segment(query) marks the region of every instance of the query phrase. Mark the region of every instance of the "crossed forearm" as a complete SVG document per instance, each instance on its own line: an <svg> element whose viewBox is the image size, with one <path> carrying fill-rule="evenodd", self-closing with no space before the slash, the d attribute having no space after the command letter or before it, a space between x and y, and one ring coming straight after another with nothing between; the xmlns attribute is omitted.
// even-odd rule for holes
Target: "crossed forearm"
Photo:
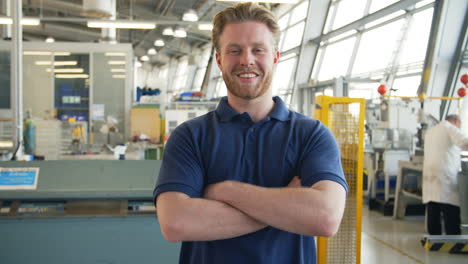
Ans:
<svg viewBox="0 0 468 264"><path fill-rule="evenodd" d="M205 241L225 239L236 237L257 231L265 227L263 223L259 222L241 211L223 202L201 198L180 198L181 193L168 193L161 196L158 200L158 217L163 231L163 235L170 241L174 242L183 241ZM178 195L180 197L174 199Z"/></svg>
<svg viewBox="0 0 468 264"><path fill-rule="evenodd" d="M241 211L260 222L279 229L295 233L309 235L329 236L334 234L339 226L344 208L344 203L345 193L343 187L332 184L331 189L324 190L325 187L330 189L329 183L318 182L318 188L267 188L239 182L231 181L227 181L211 186L206 196L207 198L223 202Z"/></svg>
<svg viewBox="0 0 468 264"><path fill-rule="evenodd" d="M290 188L298 185L298 180L293 179L287 188L267 188L239 182L226 181L208 186L205 190L204 198L190 198L185 194L177 192L162 193L157 200L157 211L163 234L167 240L175 242L180 241L205 241L231 238L255 232L267 226L272 226L279 229L295 233L314 236L330 236L336 232L340 223L344 208L345 190L338 184L325 181L317 183L311 188Z"/></svg>

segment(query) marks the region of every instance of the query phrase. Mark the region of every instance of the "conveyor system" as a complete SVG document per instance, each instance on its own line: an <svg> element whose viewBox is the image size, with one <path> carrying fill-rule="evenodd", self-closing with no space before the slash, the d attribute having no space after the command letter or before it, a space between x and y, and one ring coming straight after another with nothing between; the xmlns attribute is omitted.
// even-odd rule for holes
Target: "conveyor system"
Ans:
<svg viewBox="0 0 468 264"><path fill-rule="evenodd" d="M4 172L18 167L20 171L29 168L39 168L36 189L6 190L6 186L11 189L11 178L10 183L0 180L0 258L2 263L46 263L50 264L79 263L178 263L180 244L167 242L161 234L152 199L152 193L161 162L154 160L135 161L131 160L109 161L94 161L90 160L68 161L0 162L0 174L10 176Z"/></svg>

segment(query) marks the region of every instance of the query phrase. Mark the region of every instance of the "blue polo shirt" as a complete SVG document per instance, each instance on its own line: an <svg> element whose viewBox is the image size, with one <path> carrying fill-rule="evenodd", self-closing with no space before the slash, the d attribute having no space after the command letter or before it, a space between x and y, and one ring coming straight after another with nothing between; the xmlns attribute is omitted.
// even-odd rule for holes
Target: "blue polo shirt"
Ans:
<svg viewBox="0 0 468 264"><path fill-rule="evenodd" d="M183 123L174 130L167 143L164 153L162 165L154 192L154 199L161 193L171 191L182 192L193 198L202 197L205 186L225 180L235 180L265 187L286 187L294 176L300 176L303 186L311 186L320 180L330 180L340 183L347 191L347 186L343 173L338 146L331 132L320 122L288 109L279 97L274 97L275 107L271 114L255 124L247 113L238 113L229 106L227 96L221 100L215 111ZM316 258L314 237L295 234L271 227L267 227L256 232L229 239L204 242L183 242L181 250L180 263L227 264L240 264L283 263L308 264L316 263Z"/></svg>

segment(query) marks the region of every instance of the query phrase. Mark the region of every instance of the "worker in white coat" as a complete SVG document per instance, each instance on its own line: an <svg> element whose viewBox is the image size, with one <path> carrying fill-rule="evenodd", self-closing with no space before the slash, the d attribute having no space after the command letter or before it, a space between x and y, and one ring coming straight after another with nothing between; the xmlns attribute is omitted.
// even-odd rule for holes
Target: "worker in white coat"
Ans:
<svg viewBox="0 0 468 264"><path fill-rule="evenodd" d="M461 233L460 224L460 202L457 181L457 175L461 168L461 158L460 160L461 148L468 148L468 137L461 132L460 128L461 122L458 115L448 115L445 120L441 122L427 131L425 136L424 153L423 178L423 201L426 205L426 226L427 232L431 235L442 235L441 217L443 216L446 235L457 235Z"/></svg>

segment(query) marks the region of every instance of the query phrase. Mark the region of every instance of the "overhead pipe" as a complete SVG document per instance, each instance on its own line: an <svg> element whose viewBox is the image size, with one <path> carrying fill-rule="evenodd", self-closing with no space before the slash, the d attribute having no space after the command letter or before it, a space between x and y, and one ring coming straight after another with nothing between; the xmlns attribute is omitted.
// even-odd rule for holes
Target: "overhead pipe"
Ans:
<svg viewBox="0 0 468 264"><path fill-rule="evenodd" d="M102 28L100 42L107 43L114 43L117 41L116 38L116 32L117 32L116 28ZM111 14L110 19L111 20L115 20L116 18L116 0L111 0L109 13Z"/></svg>

